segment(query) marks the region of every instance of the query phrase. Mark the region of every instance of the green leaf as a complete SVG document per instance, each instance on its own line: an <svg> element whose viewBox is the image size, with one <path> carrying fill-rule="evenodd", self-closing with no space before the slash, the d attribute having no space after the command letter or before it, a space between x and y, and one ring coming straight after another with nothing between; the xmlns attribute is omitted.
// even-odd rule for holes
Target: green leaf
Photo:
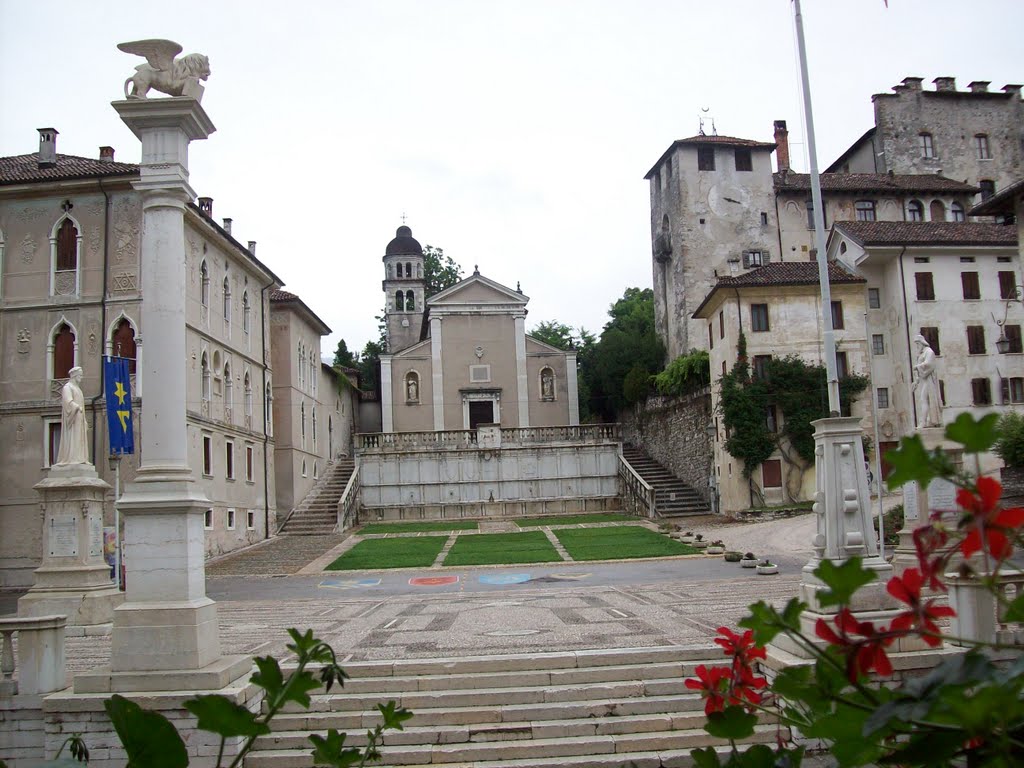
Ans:
<svg viewBox="0 0 1024 768"><path fill-rule="evenodd" d="M738 740L746 738L753 734L757 719L756 715L748 713L742 706L730 706L720 712L713 712L709 714L704 728L710 735L729 740Z"/></svg>
<svg viewBox="0 0 1024 768"><path fill-rule="evenodd" d="M185 708L197 717L197 725L199 729L211 732L226 738L258 736L269 733L271 728L265 723L259 722L253 712L221 695L203 695L184 702Z"/></svg>
<svg viewBox="0 0 1024 768"><path fill-rule="evenodd" d="M752 613L738 622L741 627L753 630L755 643L759 646L766 646L779 634L783 632L798 632L800 628L799 621L800 615L807 606L796 598L792 598L787 604L781 614L773 607L762 600L747 607Z"/></svg>
<svg viewBox="0 0 1024 768"><path fill-rule="evenodd" d="M993 412L976 421L971 414L965 412L960 414L954 421L946 427L945 438L963 444L965 453L981 453L989 450L996 442L998 438L997 424L1000 417Z"/></svg>
<svg viewBox="0 0 1024 768"><path fill-rule="evenodd" d="M1024 592L1013 600L1007 608L1003 621L1007 623L1024 622Z"/></svg>
<svg viewBox="0 0 1024 768"><path fill-rule="evenodd" d="M300 673L296 672L290 678L283 696L283 702L293 702L298 704L304 708L309 708L311 701L309 693L320 688L321 684L308 670L304 670Z"/></svg>
<svg viewBox="0 0 1024 768"><path fill-rule="evenodd" d="M313 733L307 736L314 746L312 754L314 764L318 766L331 766L331 768L348 768L356 764L362 757L360 750L355 748L346 748L344 744L346 736L335 729L328 729L325 738Z"/></svg>
<svg viewBox="0 0 1024 768"><path fill-rule="evenodd" d="M776 752L764 743L751 746L743 752L737 753L735 763L738 768L776 768L776 766L784 765L788 768L798 768L802 760L803 750L802 746L793 750L780 749Z"/></svg>
<svg viewBox="0 0 1024 768"><path fill-rule="evenodd" d="M721 764L716 750L712 746L707 748L691 750L690 755L693 760L695 768L720 768Z"/></svg>
<svg viewBox="0 0 1024 768"><path fill-rule="evenodd" d="M104 703L106 711L128 756L127 768L184 768L189 762L185 745L174 726L161 714L144 710L138 705L116 694Z"/></svg>
<svg viewBox="0 0 1024 768"><path fill-rule="evenodd" d="M965 740L965 734L961 732L949 732L930 730L924 733L914 736L907 742L898 746L895 750L881 758L878 762L884 765L947 765L949 760L960 748Z"/></svg>
<svg viewBox="0 0 1024 768"><path fill-rule="evenodd" d="M284 686L284 678L277 659L271 656L265 657L255 657L254 662L259 670L250 677L250 682L261 687L267 691L268 698L277 698Z"/></svg>
<svg viewBox="0 0 1024 768"><path fill-rule="evenodd" d="M377 707L381 714L383 719L383 729L390 729L403 730L402 723L413 717L413 712L405 708L398 708L397 704L394 700L390 700L385 704L377 704Z"/></svg>
<svg viewBox="0 0 1024 768"><path fill-rule="evenodd" d="M925 487L937 476L932 466L932 458L926 449L919 435L914 435L902 439L898 448L885 453L883 460L891 466L892 470L886 482L889 489L893 490L908 482L915 481Z"/></svg>
<svg viewBox="0 0 1024 768"><path fill-rule="evenodd" d="M854 557L837 566L831 561L825 560L814 570L813 574L829 587L829 591L820 591L816 597L822 606L837 605L849 605L854 593L859 589L877 578L876 573L862 567L862 560L858 557Z"/></svg>

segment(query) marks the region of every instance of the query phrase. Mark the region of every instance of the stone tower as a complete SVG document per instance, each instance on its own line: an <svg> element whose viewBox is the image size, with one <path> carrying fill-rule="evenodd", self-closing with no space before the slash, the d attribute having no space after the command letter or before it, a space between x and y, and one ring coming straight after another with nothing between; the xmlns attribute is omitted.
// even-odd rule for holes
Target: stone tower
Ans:
<svg viewBox="0 0 1024 768"><path fill-rule="evenodd" d="M412 237L411 229L404 225L397 229L395 238L388 244L383 259L385 270L383 289L385 293L385 317L388 352L394 353L419 341L425 304L424 254L420 243Z"/></svg>

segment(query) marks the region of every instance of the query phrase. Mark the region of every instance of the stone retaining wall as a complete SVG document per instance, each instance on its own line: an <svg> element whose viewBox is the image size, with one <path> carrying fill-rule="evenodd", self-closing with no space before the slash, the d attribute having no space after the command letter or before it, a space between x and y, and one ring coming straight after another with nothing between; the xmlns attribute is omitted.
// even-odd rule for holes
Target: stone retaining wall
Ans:
<svg viewBox="0 0 1024 768"><path fill-rule="evenodd" d="M628 411L619 414L623 442L641 447L653 458L691 487L706 501L710 501L709 479L712 469L712 449L707 427L712 418L710 387L682 397L651 396Z"/></svg>

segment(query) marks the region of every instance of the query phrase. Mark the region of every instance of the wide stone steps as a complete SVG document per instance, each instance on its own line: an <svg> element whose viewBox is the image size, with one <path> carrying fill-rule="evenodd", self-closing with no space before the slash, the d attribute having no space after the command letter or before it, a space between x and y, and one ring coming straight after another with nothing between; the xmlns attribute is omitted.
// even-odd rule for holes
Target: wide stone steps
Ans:
<svg viewBox="0 0 1024 768"><path fill-rule="evenodd" d="M349 735L346 743L363 744L366 730L381 722L375 705L392 700L415 712L403 731L385 732L382 763L388 766L490 766L496 768L575 766L600 767L690 765L690 749L723 743L704 732L703 700L684 685L699 663L722 664L725 660L716 647L666 647L357 663L345 668L351 677L339 692L313 694L309 711L291 706L272 721L273 733L258 738L244 764L250 768L283 768L313 765L307 735L334 728ZM764 721L752 741L774 742L777 727Z"/></svg>
<svg viewBox="0 0 1024 768"><path fill-rule="evenodd" d="M640 449L632 446L624 446L623 455L630 464L654 489L657 514L661 517L677 517L710 514L710 507L693 488L684 483Z"/></svg>

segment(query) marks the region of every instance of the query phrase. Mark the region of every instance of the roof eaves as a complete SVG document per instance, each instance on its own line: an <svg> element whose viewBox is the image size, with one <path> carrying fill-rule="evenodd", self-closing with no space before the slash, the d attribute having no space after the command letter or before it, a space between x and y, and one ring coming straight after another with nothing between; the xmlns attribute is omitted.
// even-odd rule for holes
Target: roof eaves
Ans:
<svg viewBox="0 0 1024 768"><path fill-rule="evenodd" d="M861 146L864 141L873 137L877 128L873 126L869 129L839 156L831 165L826 168L824 172L835 172L837 167L839 166Z"/></svg>

